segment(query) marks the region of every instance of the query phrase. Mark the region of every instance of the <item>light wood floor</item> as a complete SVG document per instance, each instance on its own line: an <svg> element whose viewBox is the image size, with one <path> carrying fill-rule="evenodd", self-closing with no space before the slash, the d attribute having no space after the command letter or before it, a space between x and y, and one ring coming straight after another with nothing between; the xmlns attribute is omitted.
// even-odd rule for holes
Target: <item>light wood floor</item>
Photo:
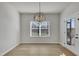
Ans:
<svg viewBox="0 0 79 59"><path fill-rule="evenodd" d="M5 56L63 56L61 55L66 56L76 56L68 50L62 47L61 45L57 44L21 44L15 48L11 51L4 55Z"/></svg>

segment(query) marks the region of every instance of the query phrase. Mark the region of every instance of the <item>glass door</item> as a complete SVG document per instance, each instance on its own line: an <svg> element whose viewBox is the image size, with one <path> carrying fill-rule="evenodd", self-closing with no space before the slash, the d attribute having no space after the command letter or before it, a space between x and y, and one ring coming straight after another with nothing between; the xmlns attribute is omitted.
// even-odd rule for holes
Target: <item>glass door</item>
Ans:
<svg viewBox="0 0 79 59"><path fill-rule="evenodd" d="M67 29L66 27L67 31L67 43L68 45L72 45L72 41L75 36L75 19L68 19L67 22Z"/></svg>

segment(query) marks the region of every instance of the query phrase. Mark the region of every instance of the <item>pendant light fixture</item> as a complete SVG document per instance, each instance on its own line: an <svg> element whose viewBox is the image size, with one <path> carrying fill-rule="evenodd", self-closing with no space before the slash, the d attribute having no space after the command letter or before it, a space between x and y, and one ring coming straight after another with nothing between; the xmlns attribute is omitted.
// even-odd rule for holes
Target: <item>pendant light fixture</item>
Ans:
<svg viewBox="0 0 79 59"><path fill-rule="evenodd" d="M35 13L34 18L34 20L40 22L45 20L44 12L43 14L41 11L41 5L39 1L39 12Z"/></svg>

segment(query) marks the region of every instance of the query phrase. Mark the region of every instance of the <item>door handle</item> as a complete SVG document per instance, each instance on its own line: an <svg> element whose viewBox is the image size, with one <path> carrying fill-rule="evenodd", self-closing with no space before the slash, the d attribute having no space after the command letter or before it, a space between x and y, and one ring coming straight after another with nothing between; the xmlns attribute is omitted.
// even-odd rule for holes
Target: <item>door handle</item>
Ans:
<svg viewBox="0 0 79 59"><path fill-rule="evenodd" d="M75 38L78 39L79 38L78 35L77 33Z"/></svg>
<svg viewBox="0 0 79 59"><path fill-rule="evenodd" d="M74 37L77 39L78 39L78 37Z"/></svg>

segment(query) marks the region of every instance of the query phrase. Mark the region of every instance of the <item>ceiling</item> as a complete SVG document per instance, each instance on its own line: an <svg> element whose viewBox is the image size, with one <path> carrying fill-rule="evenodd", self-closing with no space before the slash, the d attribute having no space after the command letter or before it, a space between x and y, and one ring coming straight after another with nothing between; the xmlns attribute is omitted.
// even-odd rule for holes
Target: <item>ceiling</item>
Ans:
<svg viewBox="0 0 79 59"><path fill-rule="evenodd" d="M69 2L42 2L40 3L41 7L41 12L46 13L60 13L71 3ZM39 12L39 3L37 2L8 2L13 6L21 13L34 13Z"/></svg>

